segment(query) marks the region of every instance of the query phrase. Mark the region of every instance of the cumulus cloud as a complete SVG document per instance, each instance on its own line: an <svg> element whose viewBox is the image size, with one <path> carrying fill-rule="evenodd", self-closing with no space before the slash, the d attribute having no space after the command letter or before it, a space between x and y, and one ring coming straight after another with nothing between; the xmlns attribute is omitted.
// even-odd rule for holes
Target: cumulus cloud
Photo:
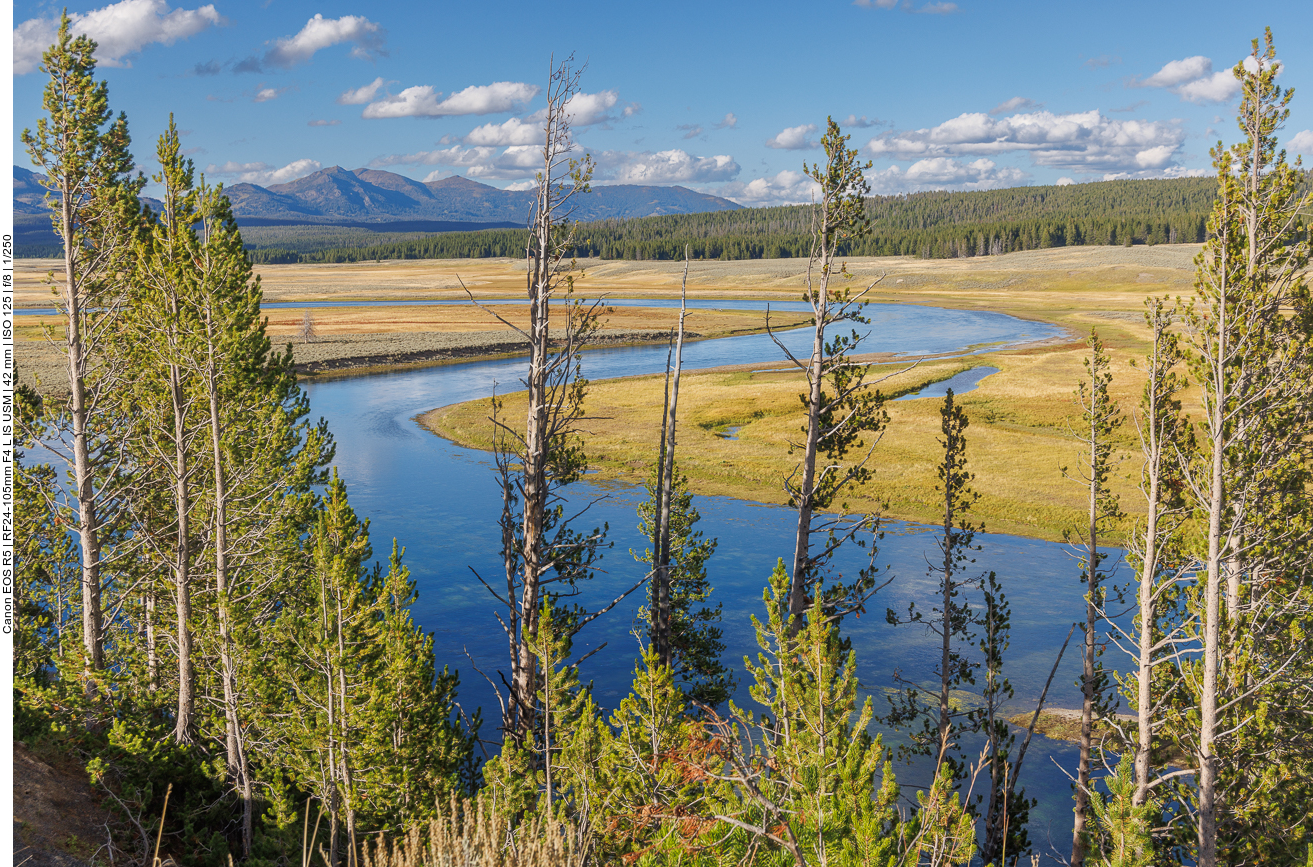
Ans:
<svg viewBox="0 0 1313 867"><path fill-rule="evenodd" d="M1141 81L1133 79L1131 86L1165 88L1181 97L1182 100L1198 104L1228 101L1240 93L1242 87L1229 69L1213 73L1212 59L1202 56L1194 56L1168 62L1156 73Z"/></svg>
<svg viewBox="0 0 1313 867"><path fill-rule="evenodd" d="M217 61L212 60L207 62L199 62L195 64L192 71L195 76L211 76L219 74L221 72L223 65Z"/></svg>
<svg viewBox="0 0 1313 867"><path fill-rule="evenodd" d="M497 149L493 147L485 147L463 148L458 146L429 151L423 151L407 154L394 154L376 158L369 163L371 167L378 168L399 165L436 165L466 167L480 164L488 161Z"/></svg>
<svg viewBox="0 0 1313 867"><path fill-rule="evenodd" d="M1186 83L1172 90L1184 100L1196 104L1225 102L1240 94L1242 86L1230 70L1216 72L1210 76Z"/></svg>
<svg viewBox="0 0 1313 867"><path fill-rule="evenodd" d="M596 166L594 177L596 182L646 184L704 183L732 180L741 169L731 157L724 155L701 158L677 149L658 153L615 151L592 153ZM532 177L542 164L542 147L540 143L504 147L486 146L463 147L458 145L429 151L382 156L371 161L370 165L377 168L399 165L431 165L463 168L469 178L511 180Z"/></svg>
<svg viewBox="0 0 1313 867"><path fill-rule="evenodd" d="M740 167L729 154L706 157L691 155L679 148L657 152L607 151L593 155L597 165L596 177L600 180L620 183L652 185L702 183L732 180L739 174Z"/></svg>
<svg viewBox="0 0 1313 867"><path fill-rule="evenodd" d="M1055 183L1058 186L1062 186L1073 185L1077 183L1075 180L1069 177L1059 177Z"/></svg>
<svg viewBox="0 0 1313 867"><path fill-rule="evenodd" d="M1020 110L1026 110L1039 109L1043 107L1041 103L1037 103L1028 98L1018 96L1007 100L999 104L989 111L990 115L1010 114Z"/></svg>
<svg viewBox="0 0 1313 867"><path fill-rule="evenodd" d="M259 103L274 100L290 89L290 87L274 88L265 86L262 84L255 92L252 98L254 102Z"/></svg>
<svg viewBox="0 0 1313 867"><path fill-rule="evenodd" d="M566 104L566 111L572 124L576 126L589 126L608 122L615 119L611 114L611 110L618 104L619 96L616 91L609 90L596 93L576 93Z"/></svg>
<svg viewBox="0 0 1313 867"><path fill-rule="evenodd" d="M1200 78L1212 72L1212 59L1202 56L1193 56L1184 59L1171 61L1164 65L1158 72L1141 82L1139 86L1154 87L1171 87Z"/></svg>
<svg viewBox="0 0 1313 867"><path fill-rule="evenodd" d="M808 138L819 130L815 123L786 128L765 143L767 147L778 149L796 150L811 149L819 146L819 142Z"/></svg>
<svg viewBox="0 0 1313 867"><path fill-rule="evenodd" d="M929 129L890 132L873 138L865 147L870 156L912 160L944 156L984 156L1020 151L1028 153L1036 165L1088 172L1165 168L1184 140L1185 132L1175 123L1109 119L1095 111L1060 115L1045 111L995 118L983 113L967 113Z"/></svg>
<svg viewBox="0 0 1313 867"><path fill-rule="evenodd" d="M683 138L686 140L694 138L702 134L703 130L702 126L695 124L683 124L675 127L676 131L684 132Z"/></svg>
<svg viewBox="0 0 1313 867"><path fill-rule="evenodd" d="M1313 130L1303 130L1292 137L1287 144L1287 149L1292 152L1305 154L1313 156Z"/></svg>
<svg viewBox="0 0 1313 867"><path fill-rule="evenodd" d="M358 105L370 102L387 83L382 77L377 77L370 83L358 88L346 90L337 97L335 101L341 105Z"/></svg>
<svg viewBox="0 0 1313 867"><path fill-rule="evenodd" d="M800 172L784 170L771 177L760 178L747 182L731 182L723 184L714 190L715 194L746 206L769 206L808 203L819 195L819 186L808 176Z"/></svg>
<svg viewBox="0 0 1313 867"><path fill-rule="evenodd" d="M322 166L318 161L310 159L300 159L278 168L263 162L241 163L230 161L220 165L210 164L206 170L206 174L232 177L235 182L254 184L264 186L283 183L305 176L319 170Z"/></svg>
<svg viewBox="0 0 1313 867"><path fill-rule="evenodd" d="M1029 178L1028 173L1013 167L999 167L992 160L981 158L968 163L944 157L932 157L917 161L905 169L897 165L867 174L873 192L884 194L946 189L961 190L979 190L1015 186L1025 183Z"/></svg>
<svg viewBox="0 0 1313 867"><path fill-rule="evenodd" d="M1178 178L1187 177L1206 177L1212 174L1211 169L1189 168L1177 166L1170 166L1160 170L1155 169L1106 173L1102 176L1101 180L1148 179Z"/></svg>
<svg viewBox="0 0 1313 867"><path fill-rule="evenodd" d="M870 119L865 116L858 117L854 114L850 114L846 119L839 121L840 127L845 129L852 128L867 128L883 126L885 122L879 119Z"/></svg>
<svg viewBox="0 0 1313 867"><path fill-rule="evenodd" d="M727 113L721 121L713 124L712 128L718 130L735 128L738 120L735 114L731 113Z"/></svg>
<svg viewBox="0 0 1313 867"><path fill-rule="evenodd" d="M70 13L71 29L74 35L87 35L98 43L96 58L101 65L112 67L127 67L131 65L125 58L152 43L168 45L201 32L209 27L226 23L211 3L189 10L181 8L171 10L165 0L122 0L116 3L85 13ZM58 17L28 19L13 30L13 75L23 75L36 70L43 53L57 38Z"/></svg>
<svg viewBox="0 0 1313 867"><path fill-rule="evenodd" d="M379 25L362 16L346 15L336 19L326 19L320 14L315 14L297 34L275 40L261 57L249 57L234 68L239 72L255 72L270 69L287 69L310 60L316 52L344 42L354 45L349 56L359 59L371 59L388 54L385 49L386 31Z"/></svg>
<svg viewBox="0 0 1313 867"><path fill-rule="evenodd" d="M463 138L464 144L480 146L502 146L538 144L544 141L545 131L542 122L525 121L518 118L511 118L501 124L489 123L476 128Z"/></svg>
<svg viewBox="0 0 1313 867"><path fill-rule="evenodd" d="M417 86L406 88L396 95L388 95L367 105L362 114L364 118L428 117L493 114L518 109L538 94L540 90L539 86L516 82L496 82L489 85L472 85L445 98L431 86Z"/></svg>
<svg viewBox="0 0 1313 867"><path fill-rule="evenodd" d="M336 126L341 124L341 121L337 119L318 119L309 121L307 125L313 127L319 127Z"/></svg>

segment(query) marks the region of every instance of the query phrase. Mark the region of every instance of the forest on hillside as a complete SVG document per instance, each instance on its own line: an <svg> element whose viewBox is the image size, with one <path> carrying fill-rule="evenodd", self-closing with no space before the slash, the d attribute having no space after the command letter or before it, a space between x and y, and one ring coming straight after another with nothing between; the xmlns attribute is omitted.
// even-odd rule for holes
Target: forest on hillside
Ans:
<svg viewBox="0 0 1313 867"><path fill-rule="evenodd" d="M1202 243L1216 182L1208 177L1159 180L1120 180L1094 183L963 192L931 192L864 198L864 210L871 224L871 233L842 242L841 255L943 258L994 255L1022 250L1078 245ZM811 251L811 207L799 205L706 213L609 220L580 224L571 253L578 257L639 260L682 259L687 246L691 258L724 260L808 257ZM311 251L273 247L251 250L256 262L346 262L398 259L510 257L523 256L528 230L487 230L476 232L454 232L376 244L346 245Z"/></svg>
<svg viewBox="0 0 1313 867"><path fill-rule="evenodd" d="M143 204L126 122L95 75L95 44L64 17L44 59L46 116L21 138L55 196L65 264L55 276L69 380L43 393L19 388L15 398L14 737L81 764L118 821L100 852L120 867L157 867L165 854L186 867L658 867L922 867L1030 864L1053 850L1072 867L1297 864L1313 859L1313 631L1313 302L1306 283L1309 197L1274 142L1289 102L1271 38L1240 71L1245 141L1219 151L1192 299L1145 299L1148 355L1135 361L1145 389L1134 408L1111 399L1112 351L1091 332L1084 374L1072 384L1080 461L1066 471L1090 509L1069 539L1082 604L1062 621L1080 665L1080 732L1059 841L1030 839L1032 762L1025 762L1053 673L1027 726L1007 722L1013 615L1005 588L1028 573L980 573L969 416L948 390L939 410L938 508L926 591L904 610L885 609L877 592L896 578L870 564L841 570L838 551L877 552L884 517L847 513L846 495L867 481L888 417L873 367L857 363L864 303L844 283L841 256L871 233L864 168L836 123L827 124L805 297L811 306L810 353L789 356L801 385L785 535L753 541L779 551L752 618L756 657L727 661L721 607L708 568L717 554L678 466L683 314L672 338L646 493L634 516L645 537L640 581L622 587L598 565L609 533L567 496L590 469L580 351L599 326L599 308L572 303L571 261L586 229L565 223L577 185L560 184L573 148L567 108L583 74L570 57L554 70L544 90L545 157L535 192L538 216L524 235L529 313L522 413L492 400L494 506L483 517L499 539L495 574L482 575L488 630L506 638L501 667L485 673L434 655L434 638L418 625L404 539L377 546L334 467L334 439L296 380L292 348L275 349L260 311L261 289L227 197L198 178L172 118L156 143L158 208ZM933 680L858 683L857 629L921 630L935 637ZM642 601L638 652L575 640L631 594ZM1109 487L1117 441L1133 426L1144 520L1129 520ZM582 662L603 651L634 673L615 703L595 693ZM461 677L483 675L498 700L480 709L460 705ZM1127 538L1128 581L1115 580L1112 538ZM1104 665L1112 643L1131 657L1126 671Z"/></svg>

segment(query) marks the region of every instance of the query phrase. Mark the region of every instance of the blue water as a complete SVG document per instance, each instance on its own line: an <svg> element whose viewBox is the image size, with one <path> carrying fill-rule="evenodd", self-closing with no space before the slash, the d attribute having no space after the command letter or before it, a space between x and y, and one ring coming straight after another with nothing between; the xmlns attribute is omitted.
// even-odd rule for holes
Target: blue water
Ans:
<svg viewBox="0 0 1313 867"><path fill-rule="evenodd" d="M948 390L952 389L955 395L962 394L976 389L980 381L988 376L998 372L998 368L986 366L980 366L961 372L947 379L932 383L920 390L897 398L897 400L909 400L925 398L941 399L945 397Z"/></svg>
<svg viewBox="0 0 1313 867"><path fill-rule="evenodd" d="M487 682L473 670L470 660L492 678L506 666L507 642L493 614L495 603L473 575L476 570L496 586L501 567L497 521L501 497L487 453L458 447L421 429L412 419L428 409L520 388L524 359L505 359L307 384L313 415L326 418L338 444L336 462L357 513L370 516L375 555L385 555L394 536L406 547L405 559L418 583L417 622L434 633L438 661L461 671L461 704L485 708L486 734L494 737L498 705ZM1017 711L1032 707L1069 625L1084 611L1076 561L1063 545L1001 535L984 535L976 566L1000 574L1013 609L1013 634L1006 672L1017 691ZM761 591L776 559L791 554L794 514L784 508L719 497L696 497L703 532L721 543L708 567L716 599L723 603L726 657L735 661L756 650L749 614L762 612ZM880 545L877 563L888 568L895 580L872 601L870 614L844 624L857 652L861 683L874 691L891 684L895 669L912 680L931 681L937 652L933 637L916 627L890 627L883 618L885 607L904 610L911 599L928 605L936 582L925 561L934 543L926 528L894 521ZM1058 328L997 314L894 305L872 305L872 336L864 351L933 354L959 352L984 344L1006 345L1056 336ZM631 485L580 483L570 489L574 508L593 503L578 526L609 525L612 545L601 561L602 573L585 589L584 604L611 599L645 574L629 552L645 548L635 513L643 493ZM606 641L608 647L582 667L602 704L614 706L626 692L640 643L632 634L641 590L583 632L575 646L581 655ZM1074 769L1074 747L1036 738L1023 771L1023 785L1043 801L1031 817L1035 842L1070 840L1069 785L1051 759ZM764 334L697 342L684 347L688 369L780 360L780 352ZM584 375L593 379L660 372L667 361L666 346L596 349L585 354ZM1051 704L1072 707L1080 700L1073 682L1079 668L1075 647L1069 649L1051 693ZM841 553L835 566L851 574L860 566L864 553L853 547ZM807 331L780 334L795 353L808 351ZM921 783L924 775L910 770L900 780ZM741 677L739 703L750 703Z"/></svg>

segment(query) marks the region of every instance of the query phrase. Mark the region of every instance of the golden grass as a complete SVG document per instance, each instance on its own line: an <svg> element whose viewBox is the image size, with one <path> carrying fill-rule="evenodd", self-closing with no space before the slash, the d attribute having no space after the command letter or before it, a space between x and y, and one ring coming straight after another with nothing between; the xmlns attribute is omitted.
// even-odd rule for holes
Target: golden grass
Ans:
<svg viewBox="0 0 1313 867"><path fill-rule="evenodd" d="M503 331L507 326L486 310L468 304L435 307L396 306L309 308L281 308L266 311L271 336L292 336L300 333L305 312L310 310L316 333L322 335L375 333L440 332L458 333ZM691 310L686 317L686 330L705 337L716 337L760 331L765 328L764 313L750 311ZM666 308L615 307L601 317L601 326L610 329L667 331L676 325L679 311ZM522 305L497 305L493 310L517 327L528 330L528 310ZM804 323L805 317L794 314L778 318L782 328Z"/></svg>
<svg viewBox="0 0 1313 867"><path fill-rule="evenodd" d="M1080 413L1073 396L1089 351L1081 340L1063 344L1003 351L970 358L927 360L904 373L905 364L882 364L872 371L877 376L894 374L879 387L884 394L898 397L977 365L999 368L973 391L957 396L972 422L967 433L969 465L980 499L972 511L989 531L1057 540L1086 523L1087 494L1082 485L1061 473L1064 466L1074 474L1080 466L1080 445L1072 432ZM695 492L773 503L786 502L781 479L797 465L789 444L801 440L800 373L784 370L761 372L759 368L685 372L680 389L679 461ZM871 459L872 481L847 499L853 510L873 510L886 502L888 517L932 523L940 516L937 469L941 457L940 400L888 401L890 422ZM636 482L645 477L655 451L664 383L660 375L590 383L583 426L590 461L598 477ZM1129 361L1145 354L1148 330L1125 319L1098 319L1100 333L1112 352L1113 395L1127 411L1137 405L1143 379ZM487 400L440 408L420 417L420 423L435 433L472 447L490 447ZM1119 436L1119 466L1111 482L1132 517L1143 509L1137 487L1140 465L1133 424L1129 417ZM523 395L508 395L504 414L513 418L523 413ZM739 427L736 440L719 436L729 426ZM1063 317L1078 327L1083 316Z"/></svg>

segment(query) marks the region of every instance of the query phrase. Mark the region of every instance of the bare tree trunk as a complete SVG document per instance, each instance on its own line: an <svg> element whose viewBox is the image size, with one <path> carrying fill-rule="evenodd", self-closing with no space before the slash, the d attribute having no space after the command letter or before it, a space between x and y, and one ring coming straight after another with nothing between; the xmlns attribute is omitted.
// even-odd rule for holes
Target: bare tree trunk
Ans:
<svg viewBox="0 0 1313 867"><path fill-rule="evenodd" d="M70 398L69 406L73 432L74 493L77 499L78 530L81 553L81 590L83 643L89 669L98 670L104 667L103 642L103 617L101 599L101 551L92 464L88 438L89 398L85 381L86 359L81 330L82 308L81 288L76 270L79 257L73 241L76 230L73 213L74 190L62 188L61 215L65 248L65 273L64 300L67 311L67 345Z"/></svg>
<svg viewBox="0 0 1313 867"><path fill-rule="evenodd" d="M546 468L548 445L547 367L549 351L550 264L545 255L531 256L529 276L531 354L529 361L527 418L523 467L523 507L521 557L524 578L519 606L522 619L522 637L518 651L519 660L513 675L511 700L516 712L515 738L522 743L527 742L533 730L537 662L532 646L537 634L540 597L539 577L542 569L543 524L547 494ZM550 242L550 213L546 213L547 203L540 200L537 230L543 251Z"/></svg>
<svg viewBox="0 0 1313 867"><path fill-rule="evenodd" d="M1205 590L1203 674L1200 702L1199 765L1198 858L1200 867L1214 867L1217 862L1217 769L1214 745L1218 721L1217 697L1220 662L1220 602L1223 561L1223 552L1221 523L1225 500L1223 469L1223 407L1219 401L1214 408L1207 569ZM1216 370L1217 377L1225 376L1220 365ZM1219 340L1225 339L1219 322ZM1225 393L1219 388L1218 395Z"/></svg>
<svg viewBox="0 0 1313 867"><path fill-rule="evenodd" d="M949 698L950 692L951 641L953 633L952 619L953 601L953 558L954 546L953 531L955 492L951 471L945 478L944 553L942 596L941 688L939 699L939 716L938 727L940 742L938 762L942 763L948 751L951 722ZM951 455L953 443L947 443L948 450Z"/></svg>
<svg viewBox="0 0 1313 867"><path fill-rule="evenodd" d="M824 379L825 326L827 321L829 269L829 238L822 235L820 258L820 287L812 301L815 322L814 327L812 353L807 369L809 392L806 440L804 447L801 484L798 488L796 507L798 515L792 576L789 598L789 615L797 618L791 630L794 635L801 627L801 620L808 607L808 587L811 558L810 551L810 540L816 480L816 459L819 446Z"/></svg>
<svg viewBox="0 0 1313 867"><path fill-rule="evenodd" d="M1149 449L1148 512L1144 535L1144 554L1138 594L1138 607L1140 622L1138 649L1139 664L1137 674L1137 737L1134 770L1136 788L1133 800L1134 806L1140 807L1147 803L1149 793L1152 738L1152 686L1154 639L1154 627L1156 620L1155 578L1158 568L1158 527L1161 489L1160 476L1162 458L1156 406L1151 402L1148 423L1150 434Z"/></svg>
<svg viewBox="0 0 1313 867"><path fill-rule="evenodd" d="M210 344L210 357L205 376L210 416L210 430L214 492L214 538L215 574L219 631L220 669L226 723L225 740L226 764L229 782L242 800L242 839L244 856L249 858L251 853L253 825L253 805L249 794L251 789L244 746L240 742L242 737L236 690L236 671L232 622L228 528L228 497L227 480L222 450L222 426L220 414L217 371L213 353L215 338L212 321L207 314L207 338Z"/></svg>
<svg viewBox="0 0 1313 867"><path fill-rule="evenodd" d="M1085 555L1087 582L1085 635L1082 659L1082 703L1080 745L1076 784L1071 867L1083 867L1087 854L1087 824L1090 805L1090 776L1097 680L1097 629L1101 618L1099 524L1106 511L1103 486L1107 470L1107 439L1111 432L1105 428L1112 416L1106 389L1106 359L1096 334L1091 336L1092 352L1088 367L1090 375L1088 405L1084 407L1089 425L1088 523Z"/></svg>
<svg viewBox="0 0 1313 867"><path fill-rule="evenodd" d="M169 370L169 385L174 417L176 540L174 557L178 674L179 682L174 737L178 744L192 743L195 694L195 677L192 656L190 573L191 558L190 527L191 503L185 421L186 407L183 396L180 369L171 362ZM174 316L178 316L176 298L174 304Z"/></svg>
<svg viewBox="0 0 1313 867"><path fill-rule="evenodd" d="M656 561L654 578L657 590L654 607L656 651L663 665L669 666L673 664L671 609L670 523L671 503L674 491L674 474L676 435L676 417L682 360L682 346L685 332L686 290L689 260L689 251L686 244L686 258L681 290L681 305L675 346L673 371L669 378L670 387L663 420L661 458L659 469L657 540L653 550Z"/></svg>

